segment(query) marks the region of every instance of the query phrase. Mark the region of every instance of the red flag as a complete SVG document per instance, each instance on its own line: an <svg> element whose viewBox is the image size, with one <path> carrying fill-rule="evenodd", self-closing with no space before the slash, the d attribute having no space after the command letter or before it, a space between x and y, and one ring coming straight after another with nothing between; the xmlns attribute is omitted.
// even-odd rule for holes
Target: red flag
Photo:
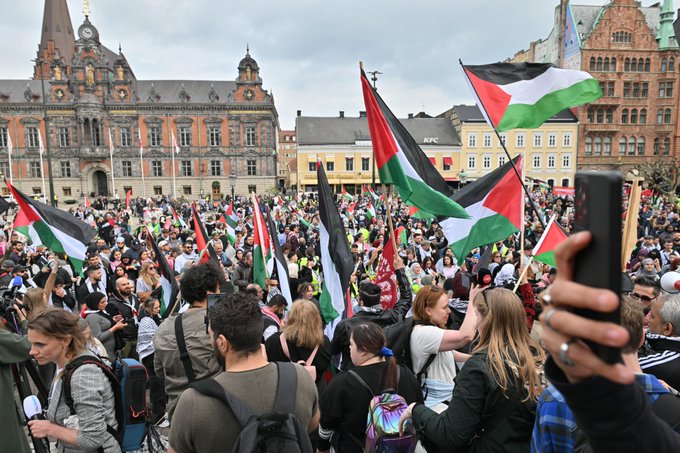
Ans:
<svg viewBox="0 0 680 453"><path fill-rule="evenodd" d="M375 282L381 289L380 303L383 309L393 308L397 301L397 281L394 266L394 254L393 241L388 237L379 260L378 268L376 273Z"/></svg>
<svg viewBox="0 0 680 453"><path fill-rule="evenodd" d="M130 209L130 205L131 193L133 191L129 190L126 193L126 209Z"/></svg>
<svg viewBox="0 0 680 453"><path fill-rule="evenodd" d="M87 196L86 197L85 195L84 200L85 207L90 207L90 203Z"/></svg>

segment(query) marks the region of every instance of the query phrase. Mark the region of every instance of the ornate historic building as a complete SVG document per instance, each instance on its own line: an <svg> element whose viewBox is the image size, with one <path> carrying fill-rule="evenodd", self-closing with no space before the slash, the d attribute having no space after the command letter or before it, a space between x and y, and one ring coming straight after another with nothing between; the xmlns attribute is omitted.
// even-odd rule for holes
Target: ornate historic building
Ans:
<svg viewBox="0 0 680 453"><path fill-rule="evenodd" d="M259 66L248 51L238 66L238 75L235 81L157 80L139 80L121 50L114 52L101 43L98 31L87 16L74 34L66 0L45 0L42 34L32 80L0 80L0 172L11 178L21 190L30 194L46 193L42 181L47 179L47 157L50 153L55 196L61 201L92 194L124 197L129 189L136 196L167 194L191 197L210 193L217 197L230 192L229 175L236 174L236 193L263 192L276 185L276 152L279 124L273 96L263 89ZM44 120L45 111L48 119L47 131Z"/></svg>

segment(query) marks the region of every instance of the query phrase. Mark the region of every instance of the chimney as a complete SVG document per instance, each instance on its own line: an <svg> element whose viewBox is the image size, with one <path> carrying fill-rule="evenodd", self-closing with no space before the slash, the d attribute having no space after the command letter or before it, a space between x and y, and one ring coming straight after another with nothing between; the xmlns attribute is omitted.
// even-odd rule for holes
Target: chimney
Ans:
<svg viewBox="0 0 680 453"><path fill-rule="evenodd" d="M366 111L359 111L359 118L365 118L366 116Z"/></svg>
<svg viewBox="0 0 680 453"><path fill-rule="evenodd" d="M412 119L414 118L414 114L412 113L408 113L408 119Z"/></svg>
<svg viewBox="0 0 680 453"><path fill-rule="evenodd" d="M339 116L340 118L344 118L344 116L345 112L343 111L339 111Z"/></svg>
<svg viewBox="0 0 680 453"><path fill-rule="evenodd" d="M297 110L297 117L301 117L302 112L301 110Z"/></svg>

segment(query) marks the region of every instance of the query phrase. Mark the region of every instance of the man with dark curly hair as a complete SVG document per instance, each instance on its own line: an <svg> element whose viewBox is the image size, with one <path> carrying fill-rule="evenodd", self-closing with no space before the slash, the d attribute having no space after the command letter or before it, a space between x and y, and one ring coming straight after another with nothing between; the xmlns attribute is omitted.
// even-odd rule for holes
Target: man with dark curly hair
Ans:
<svg viewBox="0 0 680 453"><path fill-rule="evenodd" d="M206 311L208 295L218 293L219 271L213 266L205 264L191 266L184 274L180 284L181 297L189 304L189 308L182 314L172 316L161 324L153 340L155 353L154 358L154 367L158 377L165 380L165 390L168 397L168 413L171 420L178 399L182 392L188 388L191 382L217 375L221 368L213 353L211 342L206 328ZM184 338L187 354L183 361L177 337Z"/></svg>

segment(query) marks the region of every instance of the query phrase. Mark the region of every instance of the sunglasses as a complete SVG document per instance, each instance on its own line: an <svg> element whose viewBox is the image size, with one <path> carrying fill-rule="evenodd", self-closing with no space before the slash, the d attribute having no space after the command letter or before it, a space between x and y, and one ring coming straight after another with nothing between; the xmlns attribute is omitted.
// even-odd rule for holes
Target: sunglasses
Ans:
<svg viewBox="0 0 680 453"><path fill-rule="evenodd" d="M646 303L649 303L653 301L657 297L650 297L645 295L641 295L634 292L629 292L625 294L634 299L636 299Z"/></svg>

